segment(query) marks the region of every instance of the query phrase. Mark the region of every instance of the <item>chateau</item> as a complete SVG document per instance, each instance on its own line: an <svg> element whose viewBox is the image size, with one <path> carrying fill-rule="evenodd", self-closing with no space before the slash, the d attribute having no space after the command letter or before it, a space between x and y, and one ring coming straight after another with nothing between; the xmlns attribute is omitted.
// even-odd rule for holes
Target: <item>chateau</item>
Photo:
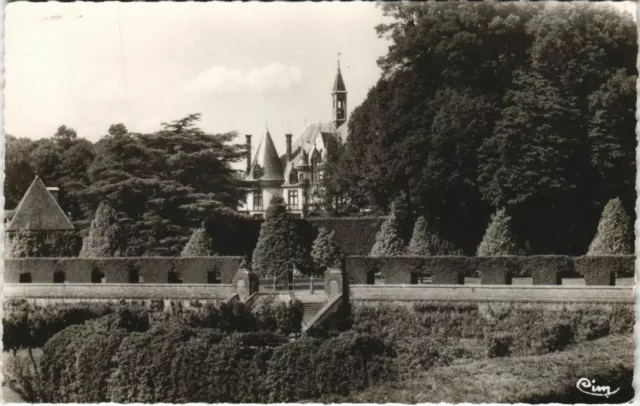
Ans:
<svg viewBox="0 0 640 406"><path fill-rule="evenodd" d="M307 124L295 141L292 140L292 134L286 134L286 154L278 154L268 129L252 155L252 135L246 135L247 151L246 171L243 179L246 183L249 190L246 201L238 210L256 217L263 217L273 196L282 196L291 213L302 218L319 207L322 202L322 183L326 161L333 145L345 143L347 138L347 91L338 62L338 67L331 94L333 117L332 121Z"/></svg>

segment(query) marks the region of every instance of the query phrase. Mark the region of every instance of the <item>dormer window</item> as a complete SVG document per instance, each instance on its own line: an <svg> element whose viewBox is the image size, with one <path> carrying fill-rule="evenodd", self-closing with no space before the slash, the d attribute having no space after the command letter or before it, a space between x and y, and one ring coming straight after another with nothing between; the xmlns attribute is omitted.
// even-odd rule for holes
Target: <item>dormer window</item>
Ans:
<svg viewBox="0 0 640 406"><path fill-rule="evenodd" d="M259 179L264 175L264 171L262 167L260 165L256 164L253 169L253 178L255 179Z"/></svg>
<svg viewBox="0 0 640 406"><path fill-rule="evenodd" d="M289 183L292 184L293 184L297 183L298 179L298 174L296 170L292 169L289 178Z"/></svg>

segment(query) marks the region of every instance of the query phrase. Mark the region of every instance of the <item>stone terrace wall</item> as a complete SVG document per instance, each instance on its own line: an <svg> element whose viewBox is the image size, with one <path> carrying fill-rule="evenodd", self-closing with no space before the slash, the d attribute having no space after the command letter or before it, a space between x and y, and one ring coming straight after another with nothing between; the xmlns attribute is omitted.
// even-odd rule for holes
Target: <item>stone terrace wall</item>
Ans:
<svg viewBox="0 0 640 406"><path fill-rule="evenodd" d="M584 277L587 285L614 285L616 277L633 277L635 273L635 256L601 256L579 257L555 256L504 256L498 257L424 256L373 257L361 256L347 256L345 260L346 273L351 284L371 284L371 273L380 273L387 284L414 284L416 275L431 276L433 284L464 284L464 277L480 277L483 285L510 285L512 277L533 277L534 285L559 285L561 277Z"/></svg>
<svg viewBox="0 0 640 406"><path fill-rule="evenodd" d="M182 282L186 284L207 284L209 272L215 272L220 283L227 284L232 283L233 276L238 269L241 261L241 257L130 257L128 258L38 258L8 259L4 261L4 282L9 283L20 283L20 274L27 273L31 274L31 283L53 283L55 272L63 272L67 283L92 283L92 273L97 271L103 274L106 283L128 283L130 271L138 272L141 283L164 284L169 283L169 273L172 272L182 278Z"/></svg>

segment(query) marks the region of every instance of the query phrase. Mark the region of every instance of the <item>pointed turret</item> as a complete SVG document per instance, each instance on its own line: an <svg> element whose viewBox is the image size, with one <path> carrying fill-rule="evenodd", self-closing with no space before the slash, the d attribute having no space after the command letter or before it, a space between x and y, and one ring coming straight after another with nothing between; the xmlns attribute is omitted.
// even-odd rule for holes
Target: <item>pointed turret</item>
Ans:
<svg viewBox="0 0 640 406"><path fill-rule="evenodd" d="M268 130L258 146L256 152L251 168L248 179L271 181L284 181L284 172L281 161L278 155L269 131Z"/></svg>
<svg viewBox="0 0 640 406"><path fill-rule="evenodd" d="M335 78L332 92L333 108L333 121L336 129L338 128L347 121L347 90L341 72L339 58L338 60L337 73Z"/></svg>

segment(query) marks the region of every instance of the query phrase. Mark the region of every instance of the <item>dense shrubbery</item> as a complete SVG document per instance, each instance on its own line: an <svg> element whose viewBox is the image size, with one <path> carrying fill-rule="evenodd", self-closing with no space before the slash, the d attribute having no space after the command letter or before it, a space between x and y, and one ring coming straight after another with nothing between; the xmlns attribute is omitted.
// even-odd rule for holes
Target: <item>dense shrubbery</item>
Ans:
<svg viewBox="0 0 640 406"><path fill-rule="evenodd" d="M634 350L633 337L629 336L611 336L595 341L581 343L565 351L536 356L482 360L463 364L439 367L414 375L407 379L372 387L362 392L341 397L329 397L326 401L337 403L440 403L534 404L561 403L565 404L622 403L633 400ZM619 387L620 391L606 400L581 393L576 387L576 382L582 377L588 377L600 384L611 385L612 391Z"/></svg>
<svg viewBox="0 0 640 406"><path fill-rule="evenodd" d="M45 355L42 360L42 386L39 399L52 402L101 402L180 403L195 402L218 403L258 403L266 400L288 402L334 394L346 395L355 390L362 390L389 377L388 357L393 356L392 351L379 339L370 335L350 332L322 341L308 337L290 343L283 336L270 333L235 333L223 336L210 329L195 329L181 324L166 323L142 332L132 332L122 328L106 328L104 323L97 321L81 326L72 326L54 336L45 347Z"/></svg>
<svg viewBox="0 0 640 406"><path fill-rule="evenodd" d="M382 337L384 341L395 348L397 353L396 366L401 376L409 376L433 366L447 365L457 358L480 359L486 357L537 355L564 349L569 344L595 339L610 334L626 334L633 331L635 317L633 307L629 305L571 305L554 307L530 305L504 305L454 304L420 302L412 304L398 304L356 305L353 309L353 330L360 332L374 332Z"/></svg>
<svg viewBox="0 0 640 406"><path fill-rule="evenodd" d="M236 332L270 331L288 334L300 332L303 311L301 303L296 301L288 304L282 303L267 303L253 312L240 302L224 303L217 305L194 302L187 308L179 302L172 302L172 308L165 312L163 301L153 301L146 303L125 303L124 301L107 303L58 303L45 306L36 306L21 300L15 301L9 300L4 303L3 330L3 351L15 351L21 348L38 348L43 346L53 335L71 325L82 324L89 320L100 318L99 322L107 330L122 328L131 331L146 331L150 326L170 322L175 322L195 328L208 328L225 333Z"/></svg>

